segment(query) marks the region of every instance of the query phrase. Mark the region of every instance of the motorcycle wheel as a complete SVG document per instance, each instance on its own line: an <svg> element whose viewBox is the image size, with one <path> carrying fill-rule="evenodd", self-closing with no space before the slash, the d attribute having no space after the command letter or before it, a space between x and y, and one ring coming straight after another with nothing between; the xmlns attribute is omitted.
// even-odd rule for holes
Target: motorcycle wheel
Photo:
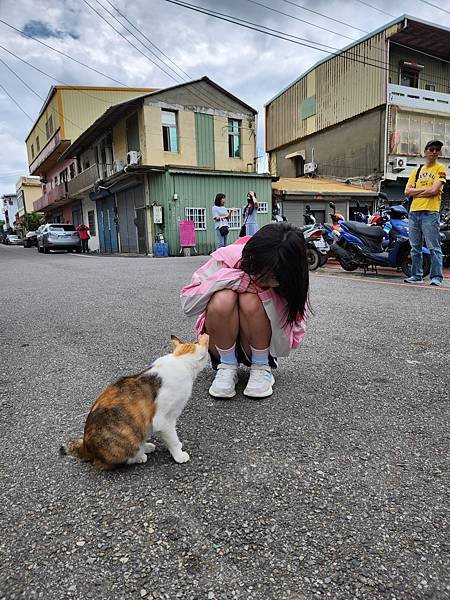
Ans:
<svg viewBox="0 0 450 600"><path fill-rule="evenodd" d="M328 255L326 254L320 254L319 259L319 266L321 267L327 263L328 259Z"/></svg>
<svg viewBox="0 0 450 600"><path fill-rule="evenodd" d="M308 265L308 269L311 271L316 270L320 265L320 259L319 254L315 249L307 247L306 252L306 256Z"/></svg>
<svg viewBox="0 0 450 600"><path fill-rule="evenodd" d="M410 249L406 249L400 257L399 265L403 272L407 277L411 276L412 259L411 256ZM429 274L431 267L431 258L429 254L422 254L423 264L423 276L425 277Z"/></svg>

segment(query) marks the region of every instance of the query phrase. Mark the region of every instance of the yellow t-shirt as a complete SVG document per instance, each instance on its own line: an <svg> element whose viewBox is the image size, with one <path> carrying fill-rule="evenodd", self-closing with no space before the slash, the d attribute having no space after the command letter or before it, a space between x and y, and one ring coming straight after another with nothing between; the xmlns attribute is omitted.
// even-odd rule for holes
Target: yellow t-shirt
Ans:
<svg viewBox="0 0 450 600"><path fill-rule="evenodd" d="M418 177L417 183L415 184L416 168L412 173L407 183L407 187L424 188L432 187L437 180L442 181L445 186L446 178L445 165L436 162L433 166L429 167L423 166ZM420 198L414 198L411 205L410 211L440 211L442 191L443 185L438 194L434 196Z"/></svg>

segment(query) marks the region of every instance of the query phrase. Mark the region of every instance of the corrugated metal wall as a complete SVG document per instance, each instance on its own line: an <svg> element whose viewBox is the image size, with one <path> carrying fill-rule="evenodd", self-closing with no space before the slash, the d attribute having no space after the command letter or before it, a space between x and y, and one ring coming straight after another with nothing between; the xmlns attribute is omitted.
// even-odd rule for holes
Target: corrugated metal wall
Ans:
<svg viewBox="0 0 450 600"><path fill-rule="evenodd" d="M180 250L179 241L179 221L185 220L185 207L206 208L206 230L196 230L197 250L199 254L208 254L216 248L216 237L214 224L211 211L217 193L224 193L226 197L226 206L240 208L241 212L246 203L246 195L249 190L255 191L258 199L262 202L267 202L268 213L258 213L258 222L261 227L271 221L272 190L270 177L252 176L239 176L238 172L230 176L215 174L200 174L173 172L168 172L163 174L149 177L149 183L150 205L154 202L163 206L164 216L164 226L154 225L154 236L162 232L169 244L169 251L171 255L178 255ZM237 239L239 232L239 228L229 231L228 244ZM173 193L178 194L178 200L173 200Z"/></svg>
<svg viewBox="0 0 450 600"><path fill-rule="evenodd" d="M320 64L312 71L303 77L270 103L266 108L267 146L268 151L290 143L300 138L379 106L385 102L387 58L386 45L386 38L398 28L394 26L352 47L340 55ZM316 120L308 123L309 119L301 119L302 103L314 92L316 97Z"/></svg>
<svg viewBox="0 0 450 600"><path fill-rule="evenodd" d="M198 166L205 166L214 167L215 165L214 148L214 119L213 115L195 112L195 133L196 139L197 161Z"/></svg>

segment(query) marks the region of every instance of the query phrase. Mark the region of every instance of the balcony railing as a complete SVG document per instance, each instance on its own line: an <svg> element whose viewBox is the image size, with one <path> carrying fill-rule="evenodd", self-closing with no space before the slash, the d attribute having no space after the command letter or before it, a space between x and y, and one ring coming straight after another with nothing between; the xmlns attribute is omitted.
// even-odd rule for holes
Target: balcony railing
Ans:
<svg viewBox="0 0 450 600"><path fill-rule="evenodd" d="M98 164L94 164L83 171L77 175L68 182L68 194L73 197L86 191L90 189L95 183L99 178Z"/></svg>
<svg viewBox="0 0 450 600"><path fill-rule="evenodd" d="M431 91L393 84L388 84L388 103L395 105L439 112L450 113L450 94Z"/></svg>
<svg viewBox="0 0 450 600"><path fill-rule="evenodd" d="M34 211L40 211L48 206L57 202L67 197L67 182L62 182L55 187L45 192L44 195L37 199L33 204Z"/></svg>

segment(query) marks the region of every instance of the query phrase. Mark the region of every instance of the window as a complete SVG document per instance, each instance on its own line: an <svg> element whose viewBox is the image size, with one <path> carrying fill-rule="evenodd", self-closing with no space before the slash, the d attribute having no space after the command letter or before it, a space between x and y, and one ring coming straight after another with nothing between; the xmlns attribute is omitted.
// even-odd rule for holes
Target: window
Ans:
<svg viewBox="0 0 450 600"><path fill-rule="evenodd" d="M241 121L234 119L228 119L228 139L229 157L234 158L240 158L241 155L240 150L240 141Z"/></svg>
<svg viewBox="0 0 450 600"><path fill-rule="evenodd" d="M37 136L36 139L36 149L38 153L40 150L40 143L39 136Z"/></svg>
<svg viewBox="0 0 450 600"><path fill-rule="evenodd" d="M162 125L163 147L164 151L173 152L175 153L178 152L178 143L177 120L177 116L176 112L172 111L162 110L161 113L162 121Z"/></svg>
<svg viewBox="0 0 450 600"><path fill-rule="evenodd" d="M73 179L75 176L75 163L71 163L69 167L70 177L70 179Z"/></svg>
<svg viewBox="0 0 450 600"><path fill-rule="evenodd" d="M268 213L268 203L266 202L260 202L258 201L257 213Z"/></svg>
<svg viewBox="0 0 450 600"><path fill-rule="evenodd" d="M95 214L93 210L89 211L88 212L88 220L89 232L91 236L96 236Z"/></svg>
<svg viewBox="0 0 450 600"><path fill-rule="evenodd" d="M194 221L195 225L195 230L206 230L206 208L201 208L185 207L185 216L187 220Z"/></svg>
<svg viewBox="0 0 450 600"><path fill-rule="evenodd" d="M53 121L52 116L51 114L45 125L47 139L49 139L53 133Z"/></svg>
<svg viewBox="0 0 450 600"><path fill-rule="evenodd" d="M237 210L239 211L232 211L232 212L229 219L228 218L229 224L229 229L232 230L240 230L241 226L241 210Z"/></svg>
<svg viewBox="0 0 450 600"><path fill-rule="evenodd" d="M425 87L426 90L429 91L435 91L435 85L433 84L426 84Z"/></svg>
<svg viewBox="0 0 450 600"><path fill-rule="evenodd" d="M35 154L34 146L32 143L31 146L31 154L33 160L35 156Z"/></svg>
<svg viewBox="0 0 450 600"><path fill-rule="evenodd" d="M399 83L400 85L415 88L419 88L419 71L415 69L409 68L403 65L400 66Z"/></svg>

